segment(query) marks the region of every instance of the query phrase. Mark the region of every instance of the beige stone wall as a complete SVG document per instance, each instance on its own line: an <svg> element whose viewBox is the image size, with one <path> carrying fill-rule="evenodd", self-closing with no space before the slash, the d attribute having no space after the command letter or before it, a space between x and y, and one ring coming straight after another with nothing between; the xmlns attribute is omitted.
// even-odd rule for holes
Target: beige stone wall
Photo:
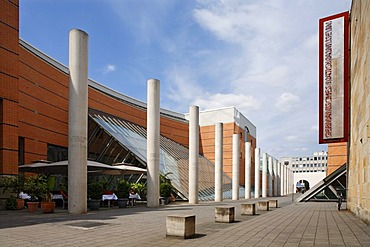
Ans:
<svg viewBox="0 0 370 247"><path fill-rule="evenodd" d="M351 26L351 60L350 64L351 88L351 118L350 157L348 179L348 208L366 222L370 224L370 171L369 167L370 163L370 94L370 40L369 36L370 28L370 1L354 0L352 2L350 28Z"/></svg>

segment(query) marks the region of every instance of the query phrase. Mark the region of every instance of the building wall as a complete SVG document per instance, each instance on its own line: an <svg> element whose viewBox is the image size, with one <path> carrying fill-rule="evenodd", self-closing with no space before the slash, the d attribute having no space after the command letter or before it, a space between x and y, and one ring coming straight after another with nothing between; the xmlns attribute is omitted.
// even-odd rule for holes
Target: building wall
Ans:
<svg viewBox="0 0 370 247"><path fill-rule="evenodd" d="M298 181L305 180L309 182L310 189L311 188L321 181L326 177L326 172L309 172L305 173L293 173L294 179L294 185L296 185Z"/></svg>
<svg viewBox="0 0 370 247"><path fill-rule="evenodd" d="M280 159L280 162L288 165L288 168L292 171L293 175L294 183L290 183L296 185L297 182L301 180L305 180L309 182L310 189L326 177L327 169L328 157L328 153L324 151L319 152L314 152L312 156L292 157L285 157Z"/></svg>
<svg viewBox="0 0 370 247"><path fill-rule="evenodd" d="M326 175L327 176L334 172L337 169L344 164L347 163L347 142L342 142L340 143L332 143L328 144L328 160L327 167L328 167Z"/></svg>
<svg viewBox="0 0 370 247"><path fill-rule="evenodd" d="M66 68L61 65L55 66L58 62L52 63L40 56L40 52L33 48L20 44L19 35L19 1L0 0L0 125L0 174L18 174L18 137L24 137L24 163L30 163L36 160L47 160L47 143L65 147L68 147L68 88L69 80ZM137 124L146 127L146 110L121 101L89 86L89 107L120 117ZM188 124L185 119L181 120L161 116L161 125L160 130L162 135L188 147Z"/></svg>
<svg viewBox="0 0 370 247"><path fill-rule="evenodd" d="M240 184L243 185L245 184L245 135L246 133L244 129L239 127L236 123L233 122L229 123L223 123L223 170L228 176L232 177L232 138L233 134L240 133L240 168L239 172L240 176ZM208 126L200 126L200 152L213 163L215 162L215 125ZM252 142L252 147L251 180L254 186L254 150L256 147L256 138L250 135L248 140Z"/></svg>
<svg viewBox="0 0 370 247"><path fill-rule="evenodd" d="M19 57L19 4L18 0L8 1L4 0L0 0L0 174L18 174L18 128L18 107L19 67L18 63Z"/></svg>
<svg viewBox="0 0 370 247"><path fill-rule="evenodd" d="M369 37L370 23L370 1L353 0L352 3L350 27L351 29L351 61L350 66L351 94L350 105L351 109L350 126L350 148L348 174L348 208L366 222L370 224L370 172L369 168L370 146L370 56L370 41Z"/></svg>
<svg viewBox="0 0 370 247"><path fill-rule="evenodd" d="M57 68L44 61L28 50L21 46L20 53L20 82L19 93L20 97L19 106L19 135L25 138L25 144L26 148L25 157L25 163L29 163L35 160L47 159L47 143L67 147L68 145L68 87L69 79L68 75ZM144 127L146 127L146 111L140 108L125 103L107 95L89 86L89 107L95 109L120 117ZM165 117L161 117L161 134L183 145L188 146L188 125L186 121L177 121Z"/></svg>

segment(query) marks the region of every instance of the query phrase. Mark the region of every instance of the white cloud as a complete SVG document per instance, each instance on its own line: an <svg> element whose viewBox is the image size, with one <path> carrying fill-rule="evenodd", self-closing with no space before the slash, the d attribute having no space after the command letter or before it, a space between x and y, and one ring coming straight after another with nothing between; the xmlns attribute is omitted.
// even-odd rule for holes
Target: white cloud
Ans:
<svg viewBox="0 0 370 247"><path fill-rule="evenodd" d="M107 74L108 73L116 71L116 65L110 64L107 65L102 69L103 73Z"/></svg>
<svg viewBox="0 0 370 247"><path fill-rule="evenodd" d="M286 136L285 139L287 141L292 141L293 142L298 140L299 139L298 136L292 135L290 136Z"/></svg>
<svg viewBox="0 0 370 247"><path fill-rule="evenodd" d="M300 102L300 98L297 96L291 93L284 93L280 95L276 101L275 107L276 106L280 112L290 112L297 109L298 107L298 105L296 105Z"/></svg>
<svg viewBox="0 0 370 247"><path fill-rule="evenodd" d="M249 112L256 111L260 108L260 104L258 100L251 95L235 94L229 93L231 94L224 94L219 93L211 95L202 95L202 97L195 99L193 102L194 105L197 105L203 110L232 106L236 106L239 109L243 109L244 114L247 114Z"/></svg>

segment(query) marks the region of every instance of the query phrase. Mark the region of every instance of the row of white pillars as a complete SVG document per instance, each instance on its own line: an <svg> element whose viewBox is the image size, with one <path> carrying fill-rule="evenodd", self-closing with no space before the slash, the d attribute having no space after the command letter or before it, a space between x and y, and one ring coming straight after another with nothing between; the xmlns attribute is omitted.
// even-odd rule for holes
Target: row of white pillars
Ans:
<svg viewBox="0 0 370 247"><path fill-rule="evenodd" d="M70 75L69 84L69 119L68 142L69 159L68 174L69 213L85 213L87 209L87 201L83 198L87 198L87 140L88 78L88 34L82 31L75 29L70 31L69 66ZM147 207L157 207L159 203L159 148L160 126L160 81L156 79L148 79L147 92L147 132L148 137L147 142ZM199 147L199 106L191 106L189 114L189 203L198 204L199 163L198 165ZM276 166L276 160L273 167L271 157L269 157L269 176L267 180L267 156L264 152L263 157L262 186L262 196L267 197L267 182L268 180L268 196L272 196L272 173L274 169L275 185L281 183L281 193L285 195L291 191L286 181L291 179L285 166L281 169L280 165ZM223 156L223 126L220 122L216 125L215 160L215 201L222 201L222 176L223 170L222 166ZM240 156L239 134L233 134L232 179L232 200L239 200ZM251 177L251 165L252 150L250 142L245 142L245 179L246 189L245 198L250 199ZM259 171L260 161L260 149L255 148L255 198L260 197L260 175ZM281 181L275 181L281 174ZM275 188L274 195L278 193Z"/></svg>
<svg viewBox="0 0 370 247"><path fill-rule="evenodd" d="M256 147L255 152L255 182L254 180L255 188L255 198L264 197L269 197L282 195L286 195L290 193L294 193L292 174L290 170L286 165L280 164L277 160L270 156L265 153L260 154L260 149ZM260 171L260 161L262 155L262 168ZM259 177L262 169L262 179Z"/></svg>

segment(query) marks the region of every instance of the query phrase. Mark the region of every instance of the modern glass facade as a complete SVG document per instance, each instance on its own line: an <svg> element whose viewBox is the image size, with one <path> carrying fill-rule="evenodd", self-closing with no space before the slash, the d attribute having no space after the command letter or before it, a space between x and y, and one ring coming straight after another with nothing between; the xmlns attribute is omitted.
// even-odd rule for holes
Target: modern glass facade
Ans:
<svg viewBox="0 0 370 247"><path fill-rule="evenodd" d="M102 112L90 109L89 112L89 158L96 160L96 161L108 164L120 163L131 164L139 167L146 168L147 156L146 158L147 133L145 128L122 119ZM160 136L160 174L170 174L166 176L171 179L173 185L179 193L177 195L187 200L188 195L189 149L163 136ZM215 169L213 164L203 156L199 154L199 200L214 200ZM224 199L231 199L231 178L224 174L223 179L223 191ZM241 187L241 193L244 194L244 189Z"/></svg>

